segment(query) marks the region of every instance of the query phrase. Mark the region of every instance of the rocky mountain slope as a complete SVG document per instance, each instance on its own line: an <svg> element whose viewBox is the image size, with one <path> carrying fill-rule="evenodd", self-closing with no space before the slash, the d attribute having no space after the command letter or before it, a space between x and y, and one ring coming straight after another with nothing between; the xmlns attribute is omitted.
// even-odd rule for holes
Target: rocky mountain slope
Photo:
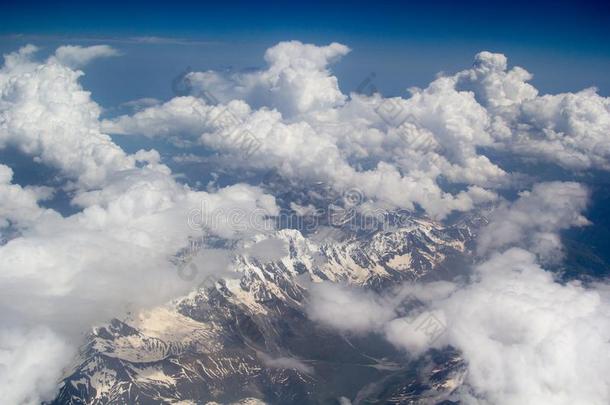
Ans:
<svg viewBox="0 0 610 405"><path fill-rule="evenodd" d="M318 325L307 318L305 308L308 284L325 280L382 289L400 282L442 273L443 266L462 255L472 238L470 227L463 223L446 227L430 220L409 218L393 229L381 229L363 234L345 232L331 242L317 243L315 237L306 238L297 230L285 229L268 236L282 241L288 250L281 259L266 262L247 255L239 255L234 258L234 268L238 276L215 279L185 297L162 307L131 315L125 319L116 319L92 332L73 368L66 376L54 404L151 404L260 403L283 404L354 403L442 403L459 384L464 374L464 368L458 354L451 351L434 353L418 361L410 360L378 337L344 335Z"/></svg>

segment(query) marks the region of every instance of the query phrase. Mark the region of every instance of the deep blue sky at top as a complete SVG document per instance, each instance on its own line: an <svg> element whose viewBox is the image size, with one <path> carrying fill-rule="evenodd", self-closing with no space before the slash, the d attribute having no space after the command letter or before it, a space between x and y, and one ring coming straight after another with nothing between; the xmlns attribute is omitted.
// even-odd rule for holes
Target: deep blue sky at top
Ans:
<svg viewBox="0 0 610 405"><path fill-rule="evenodd" d="M505 53L511 65L521 65L535 74L534 84L544 92L573 91L596 85L602 95L610 95L610 2L564 1L527 2L457 1L394 2L375 1L325 4L313 2L297 3L231 1L215 3L174 1L165 3L97 1L79 2L53 2L12 1L0 3L0 51L4 54L28 42L41 46L43 56L58 45L107 43L121 50L123 56L97 62L87 69L83 82L104 107L111 108L125 101L141 97L171 98L171 79L188 67L194 69L242 69L265 66L262 56L266 48L281 40L297 39L320 44L336 41L348 44L354 51L333 68L344 91L352 90L373 71L376 75L375 84L384 94L401 94L409 86L424 86L440 71L451 72L468 67L475 53L483 49ZM141 37L163 37L150 42Z"/></svg>

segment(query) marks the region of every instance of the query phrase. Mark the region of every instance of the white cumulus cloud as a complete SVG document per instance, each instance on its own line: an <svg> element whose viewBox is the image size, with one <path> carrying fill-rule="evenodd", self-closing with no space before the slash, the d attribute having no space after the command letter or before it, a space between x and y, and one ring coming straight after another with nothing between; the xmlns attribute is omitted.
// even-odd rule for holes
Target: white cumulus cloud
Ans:
<svg viewBox="0 0 610 405"><path fill-rule="evenodd" d="M34 46L5 57L5 64L0 71L0 147L12 146L41 163L59 170L59 175L74 192L72 204L81 211L66 217L42 206L41 201L51 196L52 190L46 187L24 186L12 183L13 171L8 167L0 164L0 231L11 229L6 242L0 246L0 330L0 393L10 403L36 404L52 398L58 381L85 332L93 325L121 315L126 311L161 304L194 288L198 281L179 277L170 259L189 245L191 239L211 235L227 238L238 238L253 232L278 211L274 198L256 187L240 183L210 191L197 191L177 182L169 168L161 163L159 153L153 150L128 154L100 130L99 107L77 81L82 74L54 56L43 62L33 61ZM60 48L56 54L78 59L81 63L106 52L104 47L88 51ZM218 263L204 263L201 272L216 271L226 262L221 256Z"/></svg>

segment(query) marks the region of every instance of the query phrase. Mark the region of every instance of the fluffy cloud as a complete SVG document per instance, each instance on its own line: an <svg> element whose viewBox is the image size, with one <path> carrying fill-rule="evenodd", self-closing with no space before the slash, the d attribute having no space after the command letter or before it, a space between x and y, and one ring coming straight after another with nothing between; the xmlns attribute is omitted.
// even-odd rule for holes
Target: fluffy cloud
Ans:
<svg viewBox="0 0 610 405"><path fill-rule="evenodd" d="M135 159L126 155L108 136L100 132L98 119L101 109L90 97L90 93L82 89L78 81L82 73L61 64L53 56L44 64L32 62L31 57L36 49L32 47L25 47L19 52L5 57L5 64L0 71L0 147L11 145L25 153L36 157L46 164L56 167L74 177L85 187L99 186L113 172L135 167Z"/></svg>
<svg viewBox="0 0 610 405"><path fill-rule="evenodd" d="M515 139L508 146L516 152L528 156L538 157L558 164L567 168L578 169L596 168L610 171L610 99L599 96L594 89L588 89L580 92L555 95L547 95L534 99L522 104L520 117L522 124L514 131Z"/></svg>
<svg viewBox="0 0 610 405"><path fill-rule="evenodd" d="M441 311L448 323L444 341L462 350L469 367L467 382L472 390L461 393L468 403L493 404L572 404L576 403L603 404L610 402L610 382L607 377L610 370L610 321L610 302L607 297L594 290L584 288L577 283L562 284L555 282L551 273L544 271L537 263L534 255L524 250L514 248L492 258L475 269L476 282L443 299L431 303L431 307Z"/></svg>
<svg viewBox="0 0 610 405"><path fill-rule="evenodd" d="M57 389L57 382L62 376L62 371L56 364L64 364L74 353L74 347L51 331L45 328L38 328L25 332L20 330L3 328L0 332L0 341L2 345L0 349L0 395L7 404L39 404L53 395Z"/></svg>
<svg viewBox="0 0 610 405"><path fill-rule="evenodd" d="M66 185L75 181L73 205L83 210L66 217L41 205L40 201L50 196L51 189L12 184L12 169L0 164L0 227L10 226L14 231L0 249L0 307L2 311L0 343L0 385L4 397L15 403L37 404L51 396L64 367L69 363L83 333L93 325L134 309L160 304L193 288L199 280L178 277L171 259L194 239L210 235L226 238L238 238L256 231L278 211L274 198L249 185L238 184L215 190L197 191L177 182L169 168L162 164L157 151L140 151L132 155L127 154L100 130L99 107L77 81L82 74L54 56L43 62L32 61L33 47L28 47L6 57L0 74L0 147L11 145L42 163L57 168ZM104 48L83 49L58 50L57 55L75 58L81 62L103 53ZM216 263L205 262L202 271L218 271ZM40 358L37 367L33 367L33 358ZM219 257L219 266L227 262Z"/></svg>
<svg viewBox="0 0 610 405"><path fill-rule="evenodd" d="M423 207L430 215L441 218L454 210L469 210L479 202L491 200L494 196L476 189L477 198L470 192L450 195L438 185L439 177L454 183L486 188L510 185L511 176L480 152L481 147L500 149L519 156L533 157L572 168L608 168L609 101L589 89L579 93L540 96L535 88L528 83L532 75L520 67L509 68L505 55L483 52L476 55L474 67L451 76L440 77L423 90L413 89L409 98L353 95L349 97L340 93L336 79L328 69L329 63L346 54L349 48L336 43L319 47L294 41L281 43L269 49L265 56L268 66L261 71L230 75L214 72L192 72L187 77L195 95L205 93L206 97L181 97L136 113L103 122L107 131L120 134L140 134L165 137L177 143L194 141L219 151L234 165L263 169L278 168L283 176L331 183L337 189L361 185L367 196L401 208ZM244 152L242 134L258 151L245 159L235 159ZM214 97L220 104L209 105ZM401 195L388 191L401 189Z"/></svg>
<svg viewBox="0 0 610 405"><path fill-rule="evenodd" d="M350 165L330 134L317 131L306 122L285 123L278 112L266 109L251 112L246 104L235 100L224 107L208 106L190 97L173 100L161 106L144 110L131 117L121 117L114 121L105 123L105 129L117 133L147 133L151 135L190 133L198 124L201 131L199 143L223 153L225 167L247 167L262 170L277 169L281 175L290 178L300 178L310 182L325 181L339 191L350 188L359 188L367 195L385 205L413 209L415 202L434 216L443 217L453 210L470 210L476 202L494 200L494 195L475 187L455 195L443 192L433 179L423 174L418 176L404 176L395 165L381 161L373 169L361 171ZM199 111L195 114L190 114L194 107Z"/></svg>
<svg viewBox="0 0 610 405"><path fill-rule="evenodd" d="M382 333L395 345L416 354L432 346L439 347L450 344L461 351L468 365L466 384L459 392L461 399L467 404L571 404L575 403L604 404L610 400L610 381L606 377L610 369L609 341L610 331L610 299L603 291L585 288L576 282L561 284L553 280L553 275L540 267L534 254L519 248L512 248L474 268L473 281L465 286L452 286L436 283L419 287L422 291L414 292L421 303L427 304L424 311L405 317L396 317L375 331Z"/></svg>
<svg viewBox="0 0 610 405"><path fill-rule="evenodd" d="M331 325L340 330L355 332L366 332L380 328L396 316L392 305L393 300L386 297L380 297L376 294L330 283L322 283L310 285L310 301L308 307L308 314L311 319L322 323Z"/></svg>
<svg viewBox="0 0 610 405"><path fill-rule="evenodd" d="M411 177L424 176L434 179L441 175L452 182L486 186L506 184L508 175L477 150L481 147L489 147L575 169L610 168L610 101L590 89L575 93L542 95L528 82L533 76L521 67L509 68L507 58L501 54L482 52L476 55L473 67L450 76L439 77L423 90L414 89L408 98L397 97L385 99L376 94L370 97L342 94L328 66L350 51L345 45L334 43L323 47L292 41L280 43L266 51L267 68L254 72L230 74L214 72L192 72L185 78L195 95L206 95L202 98L178 98L130 117L126 116L105 123L109 132L166 136L176 141L181 138L196 139L209 130L222 114L207 104L216 99L222 107L234 100L245 101L249 107L236 104L229 109L236 117L231 120L244 121L248 108L277 110L287 125L303 121L309 124L318 135L337 145L343 156L356 163L360 160L391 163ZM113 53L107 48L62 47L52 59L61 60L60 54L81 55L77 59ZM14 55L7 59L6 66L11 66L11 60L24 57L30 50L20 56Z"/></svg>
<svg viewBox="0 0 610 405"><path fill-rule="evenodd" d="M550 182L535 184L531 191L522 192L517 200L509 204L504 202L494 213L489 224L482 229L477 241L478 254L483 254L497 250L507 246L520 246L526 248L547 260L551 259L558 260L561 256L561 243L559 231L576 226L588 225L589 221L580 213L586 208L589 197L589 191L581 184L570 182Z"/></svg>
<svg viewBox="0 0 610 405"><path fill-rule="evenodd" d="M336 80L325 67L329 62L345 53L347 48L336 44L321 47L289 41L270 48L266 54L268 70L236 76L229 80L214 72L192 73L187 78L196 88L218 96L221 104L209 105L210 97L178 97L163 104L145 109L131 116L121 116L103 123L104 130L117 134L140 134L163 137L177 144L186 144L195 141L221 153L222 164L226 167L245 167L263 170L275 169L284 177L312 182L325 181L338 191L356 187L381 206L415 209L417 205L434 217L441 218L455 210L468 211L478 204L496 199L494 193L480 187L506 184L509 175L477 152L477 146L489 145L494 141L487 130L490 124L487 112L476 101L472 93L456 91L454 79L445 78L437 80L426 89L415 93L410 99L352 96L351 100L339 93ZM441 176L452 182L468 184L460 191L452 194L444 191L436 181ZM257 88L270 83L272 88L264 91L271 99L257 96ZM296 102L293 111L287 112L288 101L274 99L280 95Z"/></svg>
<svg viewBox="0 0 610 405"><path fill-rule="evenodd" d="M514 107L519 105L525 101L533 99L538 96L538 91L531 85L526 82L534 77L522 67L515 67L508 71L508 61L505 55L484 51L476 55L472 69L462 71L455 75L458 87L471 90L485 107L494 113L507 114Z"/></svg>
<svg viewBox="0 0 610 405"><path fill-rule="evenodd" d="M518 66L508 70L505 55L482 52L476 56L475 65L472 69L461 72L455 75L459 87L472 90L493 117L493 133L498 141L497 147L508 150L519 155L535 158L560 165L567 168L580 170L594 168L610 170L610 99L599 96L594 89L586 89L580 92L540 96L535 88L526 82L533 78L530 73Z"/></svg>
<svg viewBox="0 0 610 405"><path fill-rule="evenodd" d="M11 184L13 173L12 169L4 165L0 164L0 230L11 225L18 228L31 224L47 211L39 207L38 201L43 200L51 196L52 190L46 187L22 187L16 184Z"/></svg>
<svg viewBox="0 0 610 405"><path fill-rule="evenodd" d="M445 297L456 289L456 285L446 282L438 282L426 285L426 288L410 284L402 285L380 294L352 287L324 282L310 286L310 299L307 309L309 318L342 331L360 334L374 332L383 335L389 341L413 354L419 354L429 348L444 331L446 322L444 314L438 310L431 310L424 305L428 302ZM433 328L435 334L429 335Z"/></svg>
<svg viewBox="0 0 610 405"><path fill-rule="evenodd" d="M140 135L164 138L178 145L186 145L190 142L199 141L204 142L202 138L205 133L232 128L247 117L251 112L250 106L241 101L233 101L224 106L208 105L204 99L188 96L174 98L162 104L152 106L137 112L132 116L120 116L115 120L102 120L102 128L105 132L122 135Z"/></svg>
<svg viewBox="0 0 610 405"><path fill-rule="evenodd" d="M610 400L610 382L606 377L609 371L610 301L607 295L574 283L563 285L554 281L552 274L542 269L533 254L521 249L514 248L492 258L475 269L473 282L463 287L441 282L415 288L406 286L403 291L412 291L408 296L426 307L412 309L406 317L400 315L397 294L375 297L369 293L355 292L346 295L334 286L318 288L314 294L323 293L323 300L312 304L312 318L336 328L361 333L366 330L382 334L393 344L413 354L418 354L430 347L442 347L449 344L461 350L468 365L467 384L458 391L461 399L468 404L571 404L575 403L604 404ZM365 315L360 318L350 316L357 311Z"/></svg>
<svg viewBox="0 0 610 405"><path fill-rule="evenodd" d="M405 285L380 295L327 284L313 287L309 313L311 318L334 328L355 333L374 332L385 336L388 341L416 356L431 347L453 346L461 351L468 366L466 384L458 391L461 401L470 404L571 404L575 403L604 404L610 402L610 380L606 377L610 369L610 298L607 286L586 287L575 281L562 284L540 266L535 253L511 246L524 245L537 253L549 254L547 239L553 240L552 249L559 248L558 230L587 223L580 212L586 207L588 192L577 183L541 183L522 195L518 200L495 211L491 222L481 235L479 243L486 250L509 248L501 253L496 252L486 261L476 266L467 283L437 282L420 285Z"/></svg>
<svg viewBox="0 0 610 405"><path fill-rule="evenodd" d="M289 116L330 108L342 104L346 98L339 90L337 79L328 71L328 65L351 51L345 45L334 43L321 47L296 41L280 43L266 51L265 60L268 65L267 69L257 72L232 74L228 76L211 71L190 73L186 78L196 92L208 92L224 103L234 99L244 100L254 107L267 106L276 109Z"/></svg>

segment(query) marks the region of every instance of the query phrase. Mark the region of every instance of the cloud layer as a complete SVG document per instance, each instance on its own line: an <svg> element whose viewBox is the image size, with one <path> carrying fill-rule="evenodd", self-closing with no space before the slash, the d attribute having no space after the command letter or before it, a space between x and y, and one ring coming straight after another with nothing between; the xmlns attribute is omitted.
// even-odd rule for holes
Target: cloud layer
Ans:
<svg viewBox="0 0 610 405"><path fill-rule="evenodd" d="M178 277L171 262L172 257L189 245L189 239L209 235L234 239L277 213L276 200L256 187L240 184L206 192L193 190L177 182L168 167L160 163L159 154L153 150L127 154L100 130L99 107L78 82L81 72L73 70L73 65L81 65L94 57L114 55L107 47L62 47L45 62L37 62L32 59L35 48L30 46L6 57L0 75L0 147L10 146L40 162L58 170L78 212L66 217L41 205L53 192L47 187L12 184L13 172L9 167L0 164L0 230L7 240L0 247L0 307L2 311L0 345L0 395L11 403L37 404L51 396L64 367L69 363L83 333L93 325L134 309L160 304L189 291L196 283ZM190 224L193 212L198 221Z"/></svg>
<svg viewBox="0 0 610 405"><path fill-rule="evenodd" d="M561 256L561 241L559 235L559 231L573 227L589 225L591 223L580 213L586 208L589 198L589 192L583 185L572 182L551 182L536 184L531 191L522 192L515 202L501 204L494 213L489 224L482 229L477 241L478 254L489 253L508 246L521 246L537 254L544 260L559 260Z"/></svg>
<svg viewBox="0 0 610 405"><path fill-rule="evenodd" d="M521 67L509 68L505 55L483 52L477 54L472 68L436 79L426 89L411 89L408 97L385 98L378 94L341 94L329 65L347 53L348 48L335 43L319 47L293 41L280 43L266 51L267 67L259 71L243 73L191 72L185 78L192 91L192 96L180 97L135 113L103 122L107 132L126 135L135 134L165 138L177 144L198 143L218 152L227 167L262 170L277 169L282 176L302 182L324 181L339 191L357 186L376 204L387 207L421 208L430 216L441 219L453 211L467 211L476 206L496 199L495 189L510 187L519 173L508 173L485 155L485 150L508 154L513 159L529 159L579 170L609 168L610 102L589 89L576 93L541 96L528 82L533 76ZM251 148L243 148L246 137ZM450 190L441 184L455 184Z"/></svg>
<svg viewBox="0 0 610 405"><path fill-rule="evenodd" d="M270 170L305 188L323 182L335 192L356 188L364 194L366 206L420 211L441 221L454 211L463 212L496 204L489 223L480 234L477 248L482 260L467 283L434 283L421 288L407 286L379 295L325 283L312 288L310 316L320 322L354 333L379 332L395 345L417 355L431 346L454 345L462 351L470 367L467 384L459 395L469 404L573 403L604 404L610 402L608 379L609 305L606 290L558 282L538 264L560 256L560 230L589 224L582 214L590 195L584 186L570 182L538 183L511 202L499 197L501 190L517 187L521 174L508 171L485 154L491 152L574 170L610 170L610 100L589 89L576 93L542 95L528 82L533 76L521 67L509 68L505 55L480 52L471 68L435 79L425 89L411 89L409 96L386 98L379 94L343 94L330 67L350 50L338 42L320 46L293 41L276 44L265 53L266 68L246 73L192 72L184 78L192 93L163 102L137 102L134 114L100 120L101 108L79 82L83 67L96 58L120 55L119 51L104 45L89 47L63 46L45 60L36 60L34 45L7 55L0 71L0 148L11 148L59 173L61 191L38 185L15 183L12 169L0 163L0 228L4 241L0 248L0 396L14 403L37 404L53 395L55 383L86 329L131 307L153 306L188 291L194 284L176 277L171 259L195 238L209 236L232 239L252 236L279 211L274 198L259 187L238 182L244 169L265 173ZM235 174L235 185L198 191L179 182L155 149L126 153L108 134L153 136L181 147L204 146L207 154L188 157L205 160L211 152L217 167ZM66 216L44 205L58 191L67 192L77 213ZM259 246L254 254L270 261L286 248L273 243ZM269 366L308 368L293 358L266 359ZM443 326L432 341L423 326ZM223 267L222 257L209 267Z"/></svg>

